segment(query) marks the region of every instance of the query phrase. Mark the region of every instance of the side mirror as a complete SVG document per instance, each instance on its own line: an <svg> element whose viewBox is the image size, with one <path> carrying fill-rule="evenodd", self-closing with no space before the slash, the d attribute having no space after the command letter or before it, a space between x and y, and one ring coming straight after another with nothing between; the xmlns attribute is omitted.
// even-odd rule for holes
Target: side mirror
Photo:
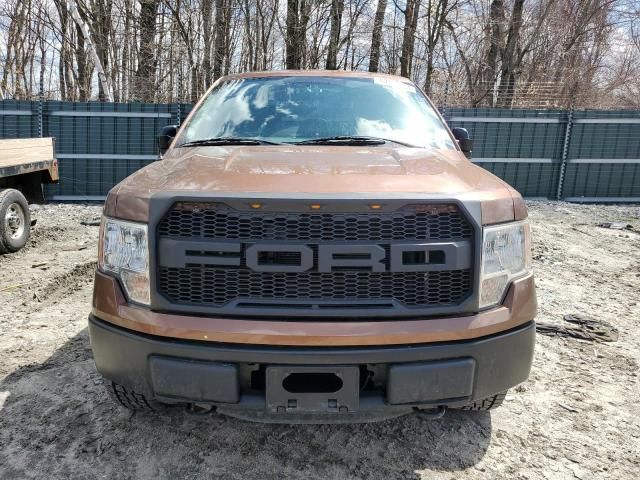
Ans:
<svg viewBox="0 0 640 480"><path fill-rule="evenodd" d="M161 129L158 136L158 144L159 150L161 155L165 153L169 148L171 144L177 133L177 126L173 125L169 126L166 126Z"/></svg>
<svg viewBox="0 0 640 480"><path fill-rule="evenodd" d="M471 158L471 154L473 150L473 139L472 141L466 128L456 127L452 128L452 132L458 143L463 153L469 158Z"/></svg>

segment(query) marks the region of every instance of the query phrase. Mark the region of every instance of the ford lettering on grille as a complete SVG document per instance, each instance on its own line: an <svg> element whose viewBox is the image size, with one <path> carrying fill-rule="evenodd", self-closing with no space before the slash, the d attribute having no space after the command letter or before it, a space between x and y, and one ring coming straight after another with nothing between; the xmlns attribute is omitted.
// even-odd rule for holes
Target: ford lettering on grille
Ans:
<svg viewBox="0 0 640 480"><path fill-rule="evenodd" d="M364 244L337 245L331 244L321 244L316 246L317 255L310 246L301 244L246 244L225 242L161 239L159 243L159 257L161 266L173 268L187 268L191 265L226 267L239 267L243 265L255 272L306 272L311 270L319 272L330 272L342 270L362 270L374 272L411 272L466 269L471 267L471 243L467 240L444 243L399 243L386 245Z"/></svg>

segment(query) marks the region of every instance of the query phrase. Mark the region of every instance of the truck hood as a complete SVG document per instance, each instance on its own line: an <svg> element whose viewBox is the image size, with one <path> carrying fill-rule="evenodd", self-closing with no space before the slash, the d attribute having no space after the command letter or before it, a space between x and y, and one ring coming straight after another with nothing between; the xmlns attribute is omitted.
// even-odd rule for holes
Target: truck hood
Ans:
<svg viewBox="0 0 640 480"><path fill-rule="evenodd" d="M520 195L503 181L469 161L459 151L407 148L325 146L293 146L248 146L179 148L170 150L164 159L139 170L116 186L109 194L105 207L105 215L136 221L148 221L148 200L156 193L176 192L182 195L205 193L254 195L258 197L262 194L304 194L311 198L329 195L333 196L370 195L372 199L404 194L424 194L425 198L449 196L464 200L482 201L483 223L495 223L514 219L514 198Z"/></svg>

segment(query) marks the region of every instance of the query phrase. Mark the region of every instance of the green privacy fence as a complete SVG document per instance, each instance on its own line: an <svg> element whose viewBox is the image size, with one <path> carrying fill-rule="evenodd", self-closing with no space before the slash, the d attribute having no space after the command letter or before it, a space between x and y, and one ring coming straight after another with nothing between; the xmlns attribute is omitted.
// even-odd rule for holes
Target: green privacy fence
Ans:
<svg viewBox="0 0 640 480"><path fill-rule="evenodd" d="M640 202L640 111L568 110L442 109L445 117L451 126L460 126L468 129L475 144L474 161L502 178L519 190L525 197L558 198L570 201L601 202Z"/></svg>
<svg viewBox="0 0 640 480"><path fill-rule="evenodd" d="M110 188L130 174L157 159L156 135L162 126L181 123L192 108L191 104L149 104L135 103L123 104L92 102L31 102L7 100L0 102L0 138L13 138L47 136L55 137L56 153L59 162L60 174L60 184L46 186L46 197L55 200L102 200Z"/></svg>
<svg viewBox="0 0 640 480"><path fill-rule="evenodd" d="M602 202L621 202L640 201L640 111L462 109L458 108L442 108L443 114L450 125L467 128L475 142L474 162L501 177L529 198L560 198L571 201ZM61 180L59 184L47 187L47 196L54 200L102 200L110 188L131 173L157 159L156 134L162 126L181 123L192 108L190 104L121 104L90 102L39 102L5 100L0 102L0 138L51 136L56 137L56 153L59 160Z"/></svg>

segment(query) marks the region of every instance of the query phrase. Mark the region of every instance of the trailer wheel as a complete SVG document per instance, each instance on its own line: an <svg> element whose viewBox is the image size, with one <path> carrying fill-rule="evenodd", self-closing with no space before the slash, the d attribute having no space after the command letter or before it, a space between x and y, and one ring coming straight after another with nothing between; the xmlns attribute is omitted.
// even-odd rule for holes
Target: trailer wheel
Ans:
<svg viewBox="0 0 640 480"><path fill-rule="evenodd" d="M13 189L0 190L0 254L16 252L25 246L30 236L30 214L28 204L26 199L20 191Z"/></svg>

